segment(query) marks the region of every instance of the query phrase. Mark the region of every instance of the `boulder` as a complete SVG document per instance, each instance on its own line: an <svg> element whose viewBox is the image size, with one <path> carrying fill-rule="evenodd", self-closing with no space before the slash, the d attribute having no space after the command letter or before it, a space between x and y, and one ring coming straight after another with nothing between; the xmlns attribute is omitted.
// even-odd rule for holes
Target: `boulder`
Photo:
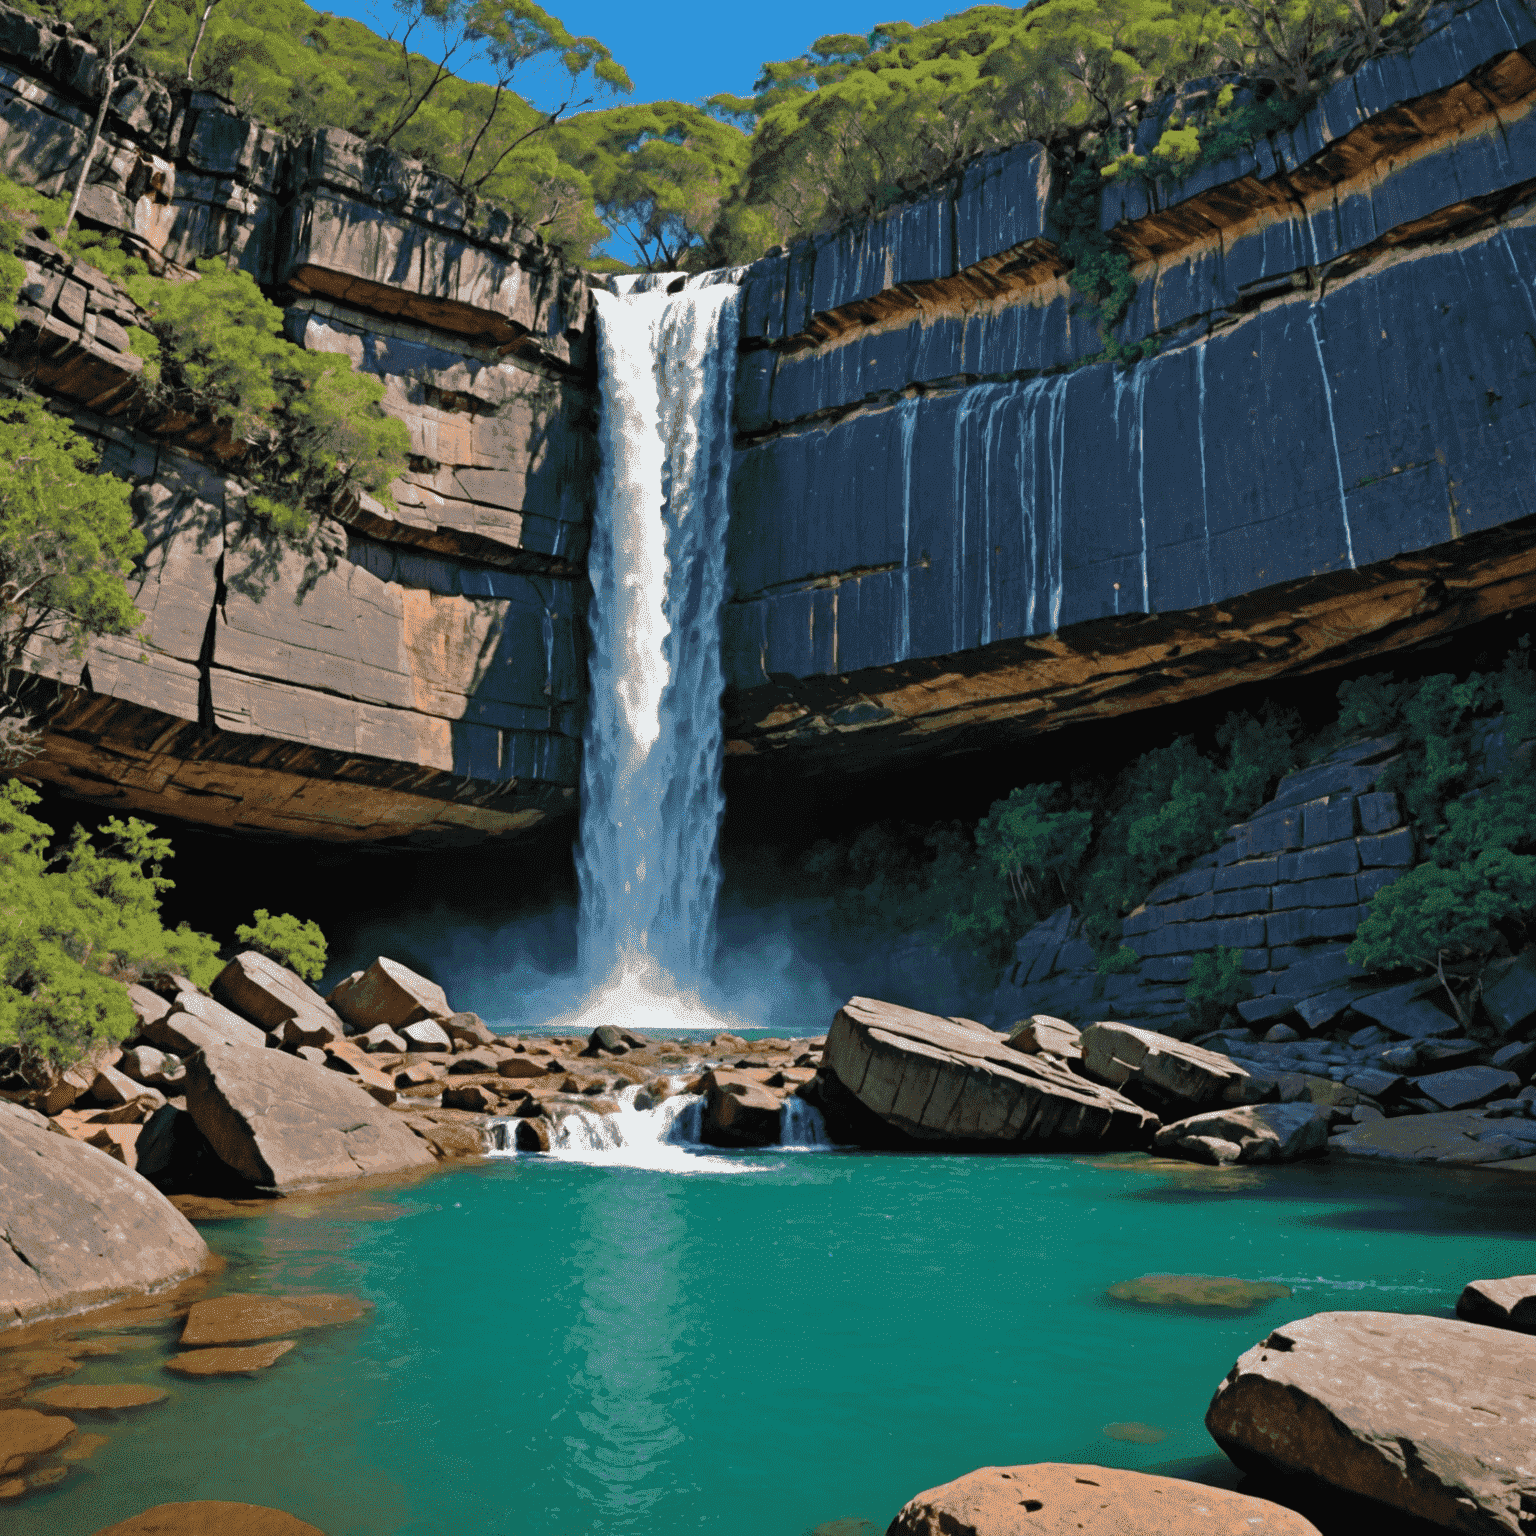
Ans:
<svg viewBox="0 0 1536 1536"><path fill-rule="evenodd" d="M886 1536L1193 1536L1318 1536L1317 1528L1301 1516L1267 1500L1177 1479L1087 1464L1045 1463L1007 1467L986 1467L917 1495L899 1510Z"/></svg>
<svg viewBox="0 0 1536 1536"><path fill-rule="evenodd" d="M1085 1080L1051 1058L1014 1051L998 1036L969 1021L940 1018L866 998L854 998L837 1013L822 1053L825 1067L864 1108L912 1139L961 1145L1006 1144L1015 1147L1144 1147L1157 1125L1156 1117L1110 1089Z"/></svg>
<svg viewBox="0 0 1536 1536"><path fill-rule="evenodd" d="M1330 1118L1326 1107L1300 1102L1288 1104L1265 1104L1206 1112L1160 1128L1153 1140L1154 1151L1216 1164L1290 1161L1326 1153Z"/></svg>
<svg viewBox="0 0 1536 1536"><path fill-rule="evenodd" d="M1355 1012L1374 1021L1395 1036L1407 1039L1422 1039L1456 1033L1460 1027L1456 1020L1435 1007L1424 995L1438 984L1431 978L1409 983L1353 1000L1351 1005Z"/></svg>
<svg viewBox="0 0 1536 1536"><path fill-rule="evenodd" d="M1082 1054L1080 1046L1081 1032L1074 1026L1062 1020L1045 1015L1036 1015L1016 1023L1006 1037L1006 1043L1014 1049L1025 1054L1050 1054L1069 1060L1080 1060Z"/></svg>
<svg viewBox="0 0 1536 1536"><path fill-rule="evenodd" d="M235 956L216 977L210 989L216 1000L271 1035L277 1036L286 1046L309 1045L321 1046L345 1033L341 1017L295 973L264 954L249 949Z"/></svg>
<svg viewBox="0 0 1536 1536"><path fill-rule="evenodd" d="M1512 1094L1521 1087L1520 1079L1515 1073L1490 1066L1466 1066L1416 1079L1414 1085L1416 1091L1448 1111L1471 1107L1503 1094Z"/></svg>
<svg viewBox="0 0 1536 1536"><path fill-rule="evenodd" d="M1277 1299L1289 1298L1292 1294L1290 1287L1280 1282L1250 1281L1234 1277L1194 1275L1154 1274L1112 1284L1105 1292L1111 1299L1140 1306L1204 1312L1248 1312Z"/></svg>
<svg viewBox="0 0 1536 1536"><path fill-rule="evenodd" d="M97 1532L94 1536L324 1536L317 1528L279 1510L246 1504L214 1501L200 1501L160 1505Z"/></svg>
<svg viewBox="0 0 1536 1536"><path fill-rule="evenodd" d="M1480 999L1488 1015L1504 1035L1527 1035L1536 1024L1536 947L1528 947L1502 970L1483 990Z"/></svg>
<svg viewBox="0 0 1536 1536"><path fill-rule="evenodd" d="M500 1106L500 1100L492 1090L477 1084L469 1084L461 1086L444 1088L441 1097L442 1107L464 1110L482 1114L496 1112Z"/></svg>
<svg viewBox="0 0 1536 1536"><path fill-rule="evenodd" d="M407 1042L387 1025L379 1025L355 1037L354 1042L371 1054L387 1054L404 1055L409 1049Z"/></svg>
<svg viewBox="0 0 1536 1536"><path fill-rule="evenodd" d="M649 1039L614 1025L601 1025L593 1030L582 1056L594 1056L599 1054L622 1055L633 1049L643 1049L652 1043Z"/></svg>
<svg viewBox="0 0 1536 1536"><path fill-rule="evenodd" d="M140 1033L154 1045L184 1058L209 1045L226 1044L248 1050L265 1050L269 1044L265 1032L213 999L194 991L179 993L171 1010L158 1019L145 1025Z"/></svg>
<svg viewBox="0 0 1536 1536"><path fill-rule="evenodd" d="M443 1068L431 1062L417 1062L396 1072L394 1078L394 1083L397 1089L423 1085L440 1080L444 1074Z"/></svg>
<svg viewBox="0 0 1536 1536"><path fill-rule="evenodd" d="M455 1056L447 1069L450 1074L457 1075L492 1074L498 1072L502 1057L488 1049L476 1048Z"/></svg>
<svg viewBox="0 0 1536 1536"><path fill-rule="evenodd" d="M752 1147L772 1145L779 1143L782 1105L780 1097L754 1078L735 1071L715 1069L704 1075L698 1087L705 1097L701 1134L704 1141L712 1145L731 1147Z"/></svg>
<svg viewBox="0 0 1536 1536"><path fill-rule="evenodd" d="M540 1060L524 1055L513 1055L500 1058L497 1063L496 1070L503 1077L515 1079L531 1079L546 1076L546 1068Z"/></svg>
<svg viewBox="0 0 1536 1536"><path fill-rule="evenodd" d="M15 1085L16 1097L31 1108L47 1116L57 1115L88 1094L98 1074L118 1061L121 1055L121 1049L108 1041L96 1045L80 1060L64 1065L23 1056L14 1050L4 1053L7 1058L6 1069L0 1073L8 1079L8 1086Z"/></svg>
<svg viewBox="0 0 1536 1536"><path fill-rule="evenodd" d="M161 1090L178 1085L184 1080L185 1068L179 1057L167 1054L150 1045L137 1045L125 1051L118 1064L118 1070L138 1083Z"/></svg>
<svg viewBox="0 0 1536 1536"><path fill-rule="evenodd" d="M1458 1320L1377 1312L1320 1313L1283 1326L1240 1357L1214 1395L1205 1419L1209 1432L1239 1467L1289 1478L1312 1479L1451 1531L1470 1533L1518 1533L1527 1529L1536 1498L1536 1340Z"/></svg>
<svg viewBox="0 0 1536 1536"><path fill-rule="evenodd" d="M187 1109L220 1159L250 1184L281 1193L334 1181L431 1166L432 1155L390 1112L339 1072L323 1069L279 1051L252 1052L214 1043L187 1061Z"/></svg>
<svg viewBox="0 0 1536 1536"><path fill-rule="evenodd" d="M104 1106L120 1106L146 1099L155 1109L166 1100L158 1090L149 1088L114 1067L106 1066L98 1072L91 1085L89 1097L94 1103Z"/></svg>
<svg viewBox="0 0 1536 1536"><path fill-rule="evenodd" d="M170 1011L171 1002L148 988L137 984L127 986L128 999L138 1020L141 1034L145 1026L161 1018Z"/></svg>
<svg viewBox="0 0 1536 1536"><path fill-rule="evenodd" d="M1349 1126L1329 1137L1330 1148L1343 1154L1400 1162L1439 1163L1449 1166L1473 1166L1486 1163L1511 1162L1536 1157L1536 1144L1519 1134L1512 1134L1505 1119L1491 1118L1476 1109L1408 1115ZM1516 1125L1522 1133L1529 1121Z"/></svg>
<svg viewBox="0 0 1536 1536"><path fill-rule="evenodd" d="M146 1180L98 1150L67 1137L52 1134L43 1118L17 1106L0 1103L0 1212L4 1213L6 1241L0 1244L0 1325L34 1315L68 1312L184 1279L200 1270L207 1258L207 1247L187 1220Z"/></svg>
<svg viewBox="0 0 1536 1536"><path fill-rule="evenodd" d="M1490 1066L1512 1072L1523 1081L1528 1080L1536 1066L1536 1042L1516 1041L1502 1047L1493 1053L1489 1060Z"/></svg>
<svg viewBox="0 0 1536 1536"><path fill-rule="evenodd" d="M1192 1108L1204 1108L1239 1099L1247 1072L1227 1056L1152 1031L1114 1022L1095 1022L1081 1033L1082 1067L1088 1075L1112 1088L1127 1090L1127 1097L1146 1099L1161 1111L1170 1109L1185 1113Z"/></svg>
<svg viewBox="0 0 1536 1536"><path fill-rule="evenodd" d="M473 1012L457 1012L437 1021L453 1043L466 1043L471 1046L491 1046L499 1043L499 1037Z"/></svg>
<svg viewBox="0 0 1536 1536"><path fill-rule="evenodd" d="M406 1041L408 1049L414 1051L447 1051L452 1049L452 1040L440 1024L432 1020L425 1020L400 1027L399 1034Z"/></svg>
<svg viewBox="0 0 1536 1536"><path fill-rule="evenodd" d="M114 1160L131 1169L137 1167L136 1146L142 1127L137 1124L107 1124L98 1127L83 1138L86 1144L104 1152Z"/></svg>
<svg viewBox="0 0 1536 1536"><path fill-rule="evenodd" d="M367 1054L354 1040L339 1040L331 1043L327 1050L325 1065L330 1069L352 1078L378 1102L387 1106L395 1101L397 1093L391 1079L376 1065L368 1060Z"/></svg>
<svg viewBox="0 0 1536 1536"><path fill-rule="evenodd" d="M354 1032L361 1032L382 1024L395 1028L427 1019L446 1019L453 1013L445 994L439 986L387 957L379 957L367 971L355 974L338 985L326 1000Z"/></svg>
<svg viewBox="0 0 1536 1536"><path fill-rule="evenodd" d="M1471 1323L1536 1334L1536 1274L1473 1281L1467 1284L1456 1303L1457 1316Z"/></svg>

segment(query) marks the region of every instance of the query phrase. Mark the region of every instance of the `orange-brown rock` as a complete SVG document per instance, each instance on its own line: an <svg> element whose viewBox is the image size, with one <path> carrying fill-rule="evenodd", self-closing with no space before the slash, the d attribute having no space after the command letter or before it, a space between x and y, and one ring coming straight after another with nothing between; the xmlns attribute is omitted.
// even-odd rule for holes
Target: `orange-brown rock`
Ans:
<svg viewBox="0 0 1536 1536"><path fill-rule="evenodd" d="M353 1296L322 1294L279 1297L238 1293L196 1302L190 1310L179 1342L185 1347L238 1344L266 1339L304 1329L345 1324L366 1314L368 1306Z"/></svg>
<svg viewBox="0 0 1536 1536"><path fill-rule="evenodd" d="M453 1017L453 1012L441 987L396 961L380 956L366 971L348 978L333 989L327 1001L354 1030L366 1030L381 1024L396 1028L429 1019L443 1020Z"/></svg>
<svg viewBox="0 0 1536 1536"><path fill-rule="evenodd" d="M317 1528L279 1510L240 1503L201 1501L161 1505L96 1532L94 1536L325 1536Z"/></svg>
<svg viewBox="0 0 1536 1536"><path fill-rule="evenodd" d="M1197 1536L1320 1536L1315 1526L1295 1513L1269 1501L1177 1479L1092 1465L1046 1463L1005 1467L985 1467L913 1497L893 1519L886 1536Z"/></svg>
<svg viewBox="0 0 1536 1536"><path fill-rule="evenodd" d="M176 1355L166 1362L166 1369L184 1376L203 1377L251 1373L268 1368L296 1346L294 1340L280 1340L271 1342L229 1347L218 1347L194 1350Z"/></svg>
<svg viewBox="0 0 1536 1536"><path fill-rule="evenodd" d="M1536 1333L1536 1274L1471 1281L1465 1286L1456 1304L1457 1315L1466 1321L1528 1333Z"/></svg>
<svg viewBox="0 0 1536 1536"><path fill-rule="evenodd" d="M161 1402L168 1394L163 1390L140 1382L96 1385L63 1385L50 1388L39 1394L39 1400L47 1407L65 1412L112 1412Z"/></svg>
<svg viewBox="0 0 1536 1536"><path fill-rule="evenodd" d="M58 1447L74 1433L75 1425L67 1418L23 1408L0 1409L0 1476L8 1476L25 1470L34 1462Z"/></svg>

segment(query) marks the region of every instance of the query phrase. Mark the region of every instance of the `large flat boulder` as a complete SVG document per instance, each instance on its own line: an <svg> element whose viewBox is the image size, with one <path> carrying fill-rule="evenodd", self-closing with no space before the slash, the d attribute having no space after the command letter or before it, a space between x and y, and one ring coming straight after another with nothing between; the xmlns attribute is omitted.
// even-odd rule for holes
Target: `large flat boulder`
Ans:
<svg viewBox="0 0 1536 1536"><path fill-rule="evenodd" d="M997 1035L971 1022L940 1018L871 999L854 998L837 1013L823 1049L823 1065L863 1106L906 1135L922 1140L967 1145L1006 1143L1018 1148L1143 1146L1157 1127L1156 1117L1111 1089L1084 1080L1051 1056L1020 1054Z"/></svg>
<svg viewBox="0 0 1536 1536"><path fill-rule="evenodd" d="M1536 1171L1536 1139L1525 1135L1532 1122L1493 1117L1479 1110L1407 1115L1355 1124L1329 1137L1329 1148L1342 1154L1398 1162L1438 1163L1453 1166L1496 1164L1511 1172Z"/></svg>
<svg viewBox="0 0 1536 1536"><path fill-rule="evenodd" d="M1206 1426L1225 1452L1244 1469L1314 1480L1453 1531L1488 1536L1526 1532L1536 1503L1536 1340L1458 1320L1375 1312L1321 1313L1286 1325L1241 1356L1212 1398Z"/></svg>
<svg viewBox="0 0 1536 1536"><path fill-rule="evenodd" d="M1217 1165L1285 1161L1326 1154L1331 1112L1325 1107L1302 1102L1283 1104L1265 1104L1210 1111L1162 1127L1153 1138L1153 1149L1159 1152Z"/></svg>
<svg viewBox="0 0 1536 1536"><path fill-rule="evenodd" d="M1318 1536L1316 1527L1301 1516L1268 1500L1172 1478L1087 1464L1045 1463L1007 1467L985 1467L915 1496L897 1513L886 1536L1194 1536Z"/></svg>
<svg viewBox="0 0 1536 1536"><path fill-rule="evenodd" d="M236 955L213 982L211 988L214 999L271 1035L277 1035L285 1045L322 1045L345 1035L344 1024L336 1012L293 971L253 949Z"/></svg>
<svg viewBox="0 0 1536 1536"><path fill-rule="evenodd" d="M281 1051L250 1051L215 1042L187 1060L186 1108L220 1160L254 1186L282 1193L326 1183L429 1166L435 1162L429 1149L394 1115L348 1078Z"/></svg>
<svg viewBox="0 0 1536 1536"><path fill-rule="evenodd" d="M188 1221L150 1183L100 1150L50 1131L40 1115L0 1102L0 1326L34 1315L64 1313L184 1279L200 1270L207 1258L206 1245Z"/></svg>
<svg viewBox="0 0 1536 1536"><path fill-rule="evenodd" d="M1081 1033L1082 1066L1089 1076L1115 1089L1125 1089L1130 1097L1145 1097L1161 1110L1174 1109L1184 1112L1237 1101L1250 1074L1230 1058L1160 1033L1116 1022L1104 1021L1091 1024Z"/></svg>
<svg viewBox="0 0 1536 1536"><path fill-rule="evenodd" d="M394 1029L426 1019L446 1020L454 1015L442 988L403 965L386 957L379 957L366 971L354 974L339 984L326 1000L354 1031L360 1032L385 1024Z"/></svg>
<svg viewBox="0 0 1536 1536"><path fill-rule="evenodd" d="M142 1025L140 1035L154 1046L184 1057L209 1045L227 1044L251 1050L265 1050L268 1044L266 1033L215 1000L195 991L184 991L177 994L173 1007L167 1014Z"/></svg>

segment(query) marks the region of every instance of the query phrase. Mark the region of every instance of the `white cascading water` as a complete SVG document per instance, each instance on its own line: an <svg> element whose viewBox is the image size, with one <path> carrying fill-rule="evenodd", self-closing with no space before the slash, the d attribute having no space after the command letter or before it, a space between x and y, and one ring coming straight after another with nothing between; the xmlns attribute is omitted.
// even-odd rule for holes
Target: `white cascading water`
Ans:
<svg viewBox="0 0 1536 1536"><path fill-rule="evenodd" d="M642 1033L740 1030L744 1021L712 1014L698 998L713 955L720 876L717 840L723 811L720 611L725 592L731 429L739 290L728 272L691 278L681 292L647 291L647 280L631 281L618 294L596 293L601 401L601 468L589 568L592 590L589 708L583 743L581 831L577 859L580 886L579 965L592 991L578 1014L553 1026L560 1033L612 1024ZM698 1140L700 1100L680 1097L640 1111L626 1089L617 1114L570 1113L554 1128L551 1151L566 1160L624 1162L653 1167L697 1167L702 1160L681 1148ZM796 1146L826 1145L818 1114L796 1099L784 1125Z"/></svg>

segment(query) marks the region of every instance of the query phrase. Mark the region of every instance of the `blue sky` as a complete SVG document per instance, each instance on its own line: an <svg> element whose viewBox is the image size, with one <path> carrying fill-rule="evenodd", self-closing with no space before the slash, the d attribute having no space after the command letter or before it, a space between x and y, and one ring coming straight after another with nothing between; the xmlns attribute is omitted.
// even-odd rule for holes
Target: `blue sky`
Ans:
<svg viewBox="0 0 1536 1536"><path fill-rule="evenodd" d="M794 57L818 37L831 32L866 32L882 21L905 20L920 24L966 6L904 6L901 0L775 0L768 4L723 0L674 0L658 6L608 0L542 0L574 34L597 36L628 71L636 87L631 102L673 98L692 102L719 92L749 94L761 62ZM318 8L358 19L387 35L395 24L397 14L386 0L309 0ZM552 79L531 72L517 87L541 105Z"/></svg>

